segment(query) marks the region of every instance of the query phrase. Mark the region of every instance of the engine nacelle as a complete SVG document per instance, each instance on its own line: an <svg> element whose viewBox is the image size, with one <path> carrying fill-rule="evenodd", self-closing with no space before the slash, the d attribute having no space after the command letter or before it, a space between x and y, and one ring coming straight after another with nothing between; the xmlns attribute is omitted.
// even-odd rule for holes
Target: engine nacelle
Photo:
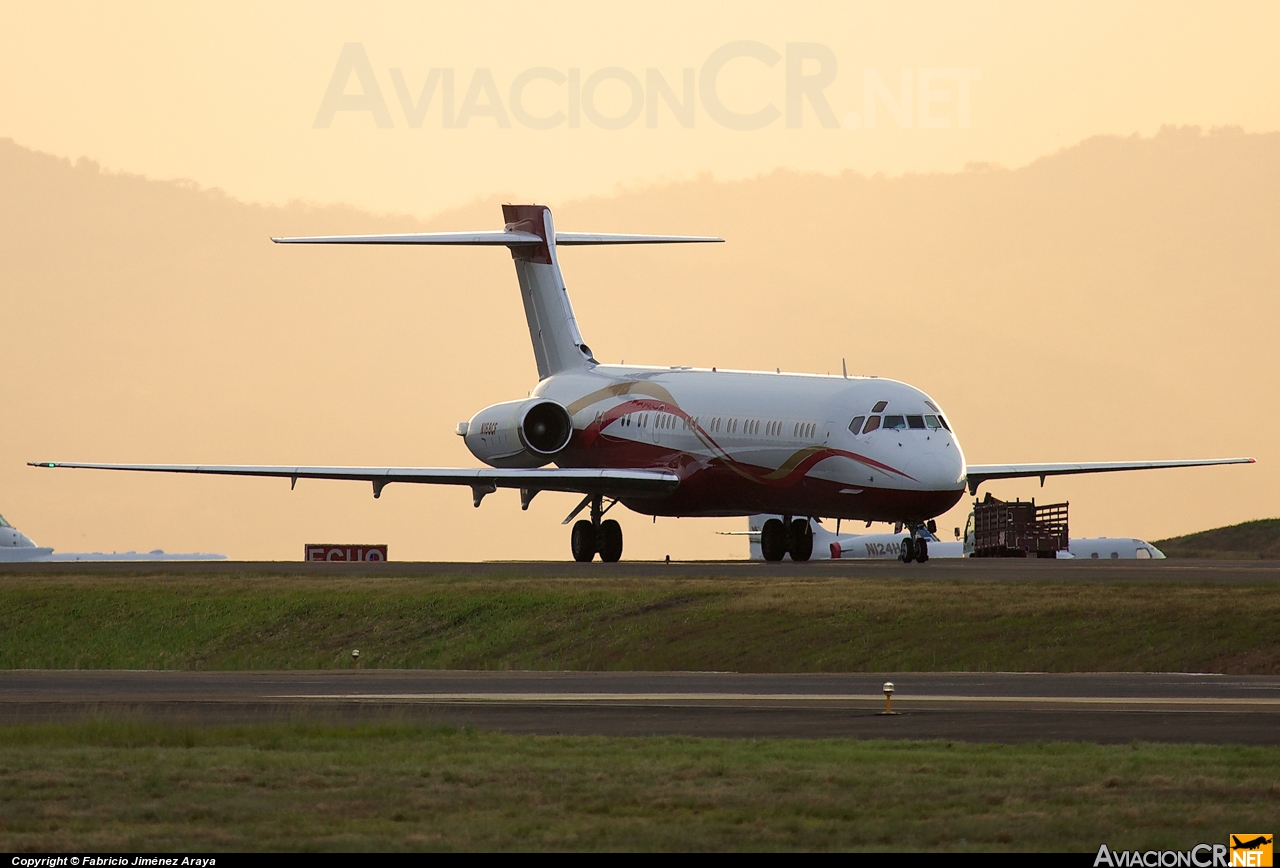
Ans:
<svg viewBox="0 0 1280 868"><path fill-rule="evenodd" d="M569 444L573 431L572 419L566 408L557 402L545 399L532 398L493 405L478 412L465 426L464 441L473 455L490 466L512 468L530 468L544 465Z"/></svg>

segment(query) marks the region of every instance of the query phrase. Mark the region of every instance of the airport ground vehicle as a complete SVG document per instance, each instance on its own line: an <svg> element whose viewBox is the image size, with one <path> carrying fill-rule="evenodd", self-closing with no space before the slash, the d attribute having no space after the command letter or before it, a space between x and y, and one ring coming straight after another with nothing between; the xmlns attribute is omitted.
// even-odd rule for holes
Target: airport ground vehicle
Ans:
<svg viewBox="0 0 1280 868"><path fill-rule="evenodd" d="M973 536L971 557L983 557L1056 558L1059 551L1069 551L1068 503L1060 503L1037 505L1034 500L1010 502L999 500L988 493L982 501L976 501L969 520ZM967 527L966 538L970 535Z"/></svg>
<svg viewBox="0 0 1280 868"><path fill-rule="evenodd" d="M506 249L513 259L539 380L528 397L488 406L455 429L469 450L485 467L356 467L120 464L32 461L33 466L308 479L355 480L371 483L375 499L391 482L469 486L475 507L499 488L518 489L523 508L541 491L565 491L584 495L564 524L587 512L571 529L573 559L618 561L624 549L620 524L603 516L618 502L643 515L691 517L777 514L761 531L769 540L765 558L805 560L813 553L807 517L899 522L911 532L901 551L904 560L926 560L928 547L917 545L929 520L943 513L986 480L1251 462L1253 458L991 465L969 465L940 403L909 384L881 378L694 369L686 366L649 367L600 364L580 334L558 259L561 246L720 242L720 238L556 232L550 209L540 205L503 205L504 229L464 232L272 239L293 244L479 245ZM653 311L654 318L681 316L680 312Z"/></svg>

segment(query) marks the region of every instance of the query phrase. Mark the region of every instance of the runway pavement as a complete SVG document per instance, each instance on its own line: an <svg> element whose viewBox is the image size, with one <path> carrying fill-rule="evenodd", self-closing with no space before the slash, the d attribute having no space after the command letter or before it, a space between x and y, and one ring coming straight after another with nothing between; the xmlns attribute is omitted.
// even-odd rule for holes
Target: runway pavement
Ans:
<svg viewBox="0 0 1280 868"><path fill-rule="evenodd" d="M80 670L0 671L0 724L77 720L95 716L222 724L290 720L427 722L533 734L666 735L767 738L802 737L908 738L1011 743L1053 741L1280 744L1280 677L1185 674L895 673L861 674L789 674L582 672L494 672L413 670L234 672ZM884 715L883 682L894 681L893 716Z"/></svg>
<svg viewBox="0 0 1280 868"><path fill-rule="evenodd" d="M805 562L701 561L682 562L624 561L613 564L558 561L449 562L311 563L296 561L109 562L45 563L0 563L0 579L6 576L130 576L139 575L216 576L239 575L298 577L384 576L388 577L461 576L472 578L717 578L755 580L766 579L896 578L942 581L1154 582L1159 583L1280 584L1280 560L1206 560L1184 559L1146 560L934 559L925 564L903 564L895 560L848 559Z"/></svg>

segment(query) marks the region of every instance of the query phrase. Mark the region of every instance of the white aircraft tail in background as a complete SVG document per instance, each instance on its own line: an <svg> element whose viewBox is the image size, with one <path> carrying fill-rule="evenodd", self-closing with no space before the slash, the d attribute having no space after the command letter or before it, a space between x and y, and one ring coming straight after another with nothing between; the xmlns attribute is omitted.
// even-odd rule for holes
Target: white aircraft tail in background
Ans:
<svg viewBox="0 0 1280 868"><path fill-rule="evenodd" d="M52 555L53 548L37 546L32 540L0 516L0 562L20 562L47 559Z"/></svg>

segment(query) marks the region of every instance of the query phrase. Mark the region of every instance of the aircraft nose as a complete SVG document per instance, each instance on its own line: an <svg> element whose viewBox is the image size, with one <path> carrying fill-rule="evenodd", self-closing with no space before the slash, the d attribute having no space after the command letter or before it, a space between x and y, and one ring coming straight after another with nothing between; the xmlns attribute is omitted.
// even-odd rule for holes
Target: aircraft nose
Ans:
<svg viewBox="0 0 1280 868"><path fill-rule="evenodd" d="M965 473L963 457L955 447L922 455L910 461L904 469L906 473L928 490L953 490L963 486Z"/></svg>

